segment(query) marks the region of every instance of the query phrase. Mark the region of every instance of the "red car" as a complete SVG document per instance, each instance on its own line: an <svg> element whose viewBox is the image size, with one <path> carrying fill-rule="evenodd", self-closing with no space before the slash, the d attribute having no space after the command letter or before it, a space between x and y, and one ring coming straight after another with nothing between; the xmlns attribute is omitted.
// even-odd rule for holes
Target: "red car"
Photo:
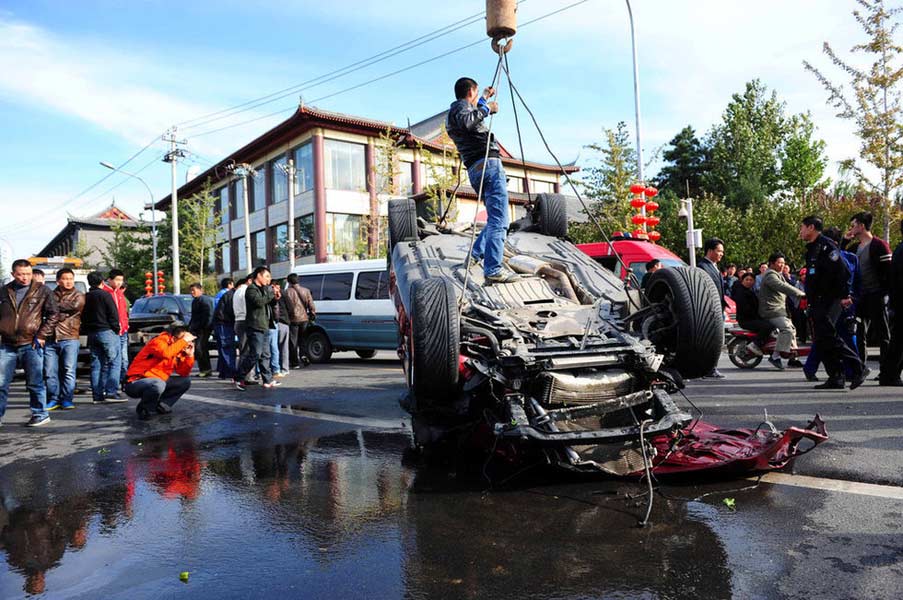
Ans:
<svg viewBox="0 0 903 600"><path fill-rule="evenodd" d="M615 234L611 239L611 243L606 242L579 244L576 247L608 269L617 274L620 278L637 288L646 272L646 263L653 259L658 259L665 267L688 266L681 258L666 248L646 240ZM737 326L736 315L736 306L734 302L729 296L724 296L727 306L725 320L725 327L733 327ZM621 264L617 263L620 256Z"/></svg>

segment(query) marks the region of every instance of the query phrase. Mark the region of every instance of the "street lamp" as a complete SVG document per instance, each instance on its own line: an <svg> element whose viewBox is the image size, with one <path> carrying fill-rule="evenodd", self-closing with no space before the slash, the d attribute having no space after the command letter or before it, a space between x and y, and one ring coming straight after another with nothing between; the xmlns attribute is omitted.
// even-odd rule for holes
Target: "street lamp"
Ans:
<svg viewBox="0 0 903 600"><path fill-rule="evenodd" d="M156 279L158 272L157 237L157 232L155 214L154 197L152 192L146 181L137 175L122 170L105 161L100 161L100 165L104 167L132 178L136 179L142 183L149 193L150 202L144 205L145 210L150 208L152 216L152 237L153 267L154 279Z"/></svg>
<svg viewBox="0 0 903 600"><path fill-rule="evenodd" d="M637 149L637 159L638 179L641 183L645 183L644 176L644 169L641 139L641 122L640 99L639 74L638 69L637 50L634 21L630 0L625 0L627 7L629 18L632 48L632 53L634 80L635 112ZM645 215L645 208L641 214Z"/></svg>
<svg viewBox="0 0 903 600"><path fill-rule="evenodd" d="M692 198L689 198L680 200L681 206L678 213L678 218L687 220L686 243L689 253L690 266L696 267L696 257L695 253L696 249L702 246L701 239L701 230L694 229L693 212L693 202Z"/></svg>

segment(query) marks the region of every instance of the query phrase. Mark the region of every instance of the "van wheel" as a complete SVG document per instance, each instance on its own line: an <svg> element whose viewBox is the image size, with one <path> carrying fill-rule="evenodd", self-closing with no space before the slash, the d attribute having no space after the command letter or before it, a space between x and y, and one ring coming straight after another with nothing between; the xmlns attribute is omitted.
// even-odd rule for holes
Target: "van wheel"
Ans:
<svg viewBox="0 0 903 600"><path fill-rule="evenodd" d="M359 358L364 359L370 359L374 357L376 353L376 351L372 349L365 350L359 350L355 351Z"/></svg>
<svg viewBox="0 0 903 600"><path fill-rule="evenodd" d="M305 352L307 356L312 363L324 363L330 360L333 350L332 345L326 333L320 330L316 330L308 334L305 338Z"/></svg>

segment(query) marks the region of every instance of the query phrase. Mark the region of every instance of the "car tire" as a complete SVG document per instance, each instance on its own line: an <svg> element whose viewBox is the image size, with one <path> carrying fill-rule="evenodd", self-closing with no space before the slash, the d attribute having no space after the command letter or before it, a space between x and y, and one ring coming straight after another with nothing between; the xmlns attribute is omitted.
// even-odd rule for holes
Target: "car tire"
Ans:
<svg viewBox="0 0 903 600"><path fill-rule="evenodd" d="M393 199L388 201L388 221L389 229L388 252L390 256L396 245L401 242L418 240L417 229L417 217L415 200L410 199Z"/></svg>
<svg viewBox="0 0 903 600"><path fill-rule="evenodd" d="M455 286L443 276L414 281L411 290L411 326L409 338L409 349L411 356L409 363L409 384L415 395L419 406L443 403L454 397L457 391L459 374L458 369L460 335Z"/></svg>
<svg viewBox="0 0 903 600"><path fill-rule="evenodd" d="M566 206L566 201L563 195L557 194L540 194L536 197L534 212L534 222L538 221L540 234L558 238L566 238L568 231L568 226Z"/></svg>
<svg viewBox="0 0 903 600"><path fill-rule="evenodd" d="M359 358L364 359L370 359L374 357L377 351L373 349L367 349L365 350L357 350L355 351Z"/></svg>
<svg viewBox="0 0 903 600"><path fill-rule="evenodd" d="M707 274L697 268L679 267L671 267L655 271L648 279L646 294L651 303L666 303L670 313L669 323L663 323L653 341L659 352L665 353L668 365L675 368L684 378L697 378L708 374L716 367L724 341L724 327L721 303L716 287Z"/></svg>
<svg viewBox="0 0 903 600"><path fill-rule="evenodd" d="M305 336L304 346L306 355L312 363L317 363L321 364L329 361L333 351L332 345L327 334L321 330L314 330Z"/></svg>

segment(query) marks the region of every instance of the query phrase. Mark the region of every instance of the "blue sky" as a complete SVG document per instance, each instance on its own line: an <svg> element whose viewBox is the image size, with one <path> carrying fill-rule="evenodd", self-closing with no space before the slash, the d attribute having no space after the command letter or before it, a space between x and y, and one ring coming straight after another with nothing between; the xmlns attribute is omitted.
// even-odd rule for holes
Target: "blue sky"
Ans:
<svg viewBox="0 0 903 600"><path fill-rule="evenodd" d="M67 213L86 217L112 202L137 215L148 194L138 182L124 179L116 174L80 198L73 197L108 173L97 161L121 163L172 125L304 82L480 12L484 1L426 2L422 0L260 1L79 0L5 0L0 5L0 115L3 142L0 146L0 235L22 256L36 251L64 226ZM800 65L805 58L834 74L820 50L825 39L843 54L862 37L851 15L853 0L731 2L711 0L632 0L638 36L645 155L690 123L701 136L718 120L731 95L756 76L777 92L791 112L811 111L833 161L856 155L858 146L848 125L834 116L818 83ZM510 58L512 74L562 161L590 159L584 145L600 140L601 129L625 120L634 132L633 84L627 11L622 0L592 0L519 30ZM405 124L431 116L449 105L453 81L464 73L484 82L491 78L496 59L486 42L429 64L325 100L318 99L485 37L484 23L477 22L437 40L331 82L301 91L306 101L327 109ZM178 131L187 140L192 159L180 166L180 182L192 161L204 168L290 115L298 97L294 95L221 121ZM128 166L141 171L158 199L169 192L169 166L154 159L166 150L159 140ZM516 146L510 98L503 89L496 126L501 141L512 151ZM519 6L520 23L571 4L575 0L528 0ZM530 159L551 163L535 133L525 135L525 152ZM207 136L200 133L283 109L281 115Z"/></svg>

